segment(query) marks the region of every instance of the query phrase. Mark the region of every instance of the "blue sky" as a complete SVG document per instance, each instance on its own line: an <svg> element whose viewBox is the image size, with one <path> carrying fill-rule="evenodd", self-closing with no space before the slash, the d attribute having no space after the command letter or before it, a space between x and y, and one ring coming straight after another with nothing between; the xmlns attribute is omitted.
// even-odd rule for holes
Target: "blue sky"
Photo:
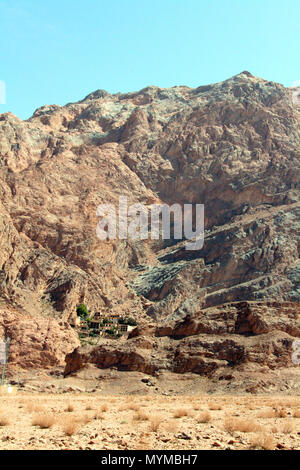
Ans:
<svg viewBox="0 0 300 470"><path fill-rule="evenodd" d="M187 85L193 87L223 80L245 70L264 78L291 86L293 82L300 79L300 36L299 32L300 0L58 0L0 0L0 80L6 83L6 104L0 104L0 113L10 111L24 119L28 118L36 108L46 104L63 104L81 99L92 91L101 88L113 93L138 90L148 85L167 87L177 85Z"/></svg>

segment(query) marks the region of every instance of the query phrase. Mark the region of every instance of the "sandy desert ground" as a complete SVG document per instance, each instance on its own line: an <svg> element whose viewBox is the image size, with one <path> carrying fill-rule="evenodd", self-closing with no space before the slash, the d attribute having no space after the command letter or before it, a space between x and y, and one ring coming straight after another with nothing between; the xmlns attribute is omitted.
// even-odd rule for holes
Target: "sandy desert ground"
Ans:
<svg viewBox="0 0 300 470"><path fill-rule="evenodd" d="M14 396L1 396L0 415L0 446L1 450L22 449L33 450L42 449L67 450L71 449L88 450L115 450L180 449L186 450L205 449L221 450L226 449L276 449L281 450L300 449L300 397L282 396L164 396L158 395L136 396L132 395L106 396L98 394L74 393L60 395L19 393Z"/></svg>

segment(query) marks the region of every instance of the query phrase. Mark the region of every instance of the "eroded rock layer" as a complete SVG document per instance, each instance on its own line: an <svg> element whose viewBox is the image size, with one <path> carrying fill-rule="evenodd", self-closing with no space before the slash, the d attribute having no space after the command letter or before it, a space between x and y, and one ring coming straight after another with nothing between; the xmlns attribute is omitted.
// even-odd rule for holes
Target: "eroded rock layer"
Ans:
<svg viewBox="0 0 300 470"><path fill-rule="evenodd" d="M293 344L296 338L300 336L300 304L291 302L249 302L229 303L222 306L208 308L195 315L173 323L160 325L149 325L135 329L130 334L127 341L121 344L116 342L106 342L91 350L77 348L66 357L65 376L75 373L90 363L101 369L113 367L125 371L137 371L156 376L168 371L180 374L191 372L216 380L234 381L241 375L252 376L254 370L263 372L267 382L273 370L279 372L291 368L290 378L287 382L287 388L293 388L295 381L299 383L299 371L293 362Z"/></svg>

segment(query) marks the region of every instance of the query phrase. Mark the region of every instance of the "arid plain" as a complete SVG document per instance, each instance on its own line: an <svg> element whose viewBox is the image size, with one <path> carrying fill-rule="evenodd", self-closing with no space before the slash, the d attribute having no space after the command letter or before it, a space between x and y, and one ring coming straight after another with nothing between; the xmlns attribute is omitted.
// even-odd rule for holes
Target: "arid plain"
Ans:
<svg viewBox="0 0 300 470"><path fill-rule="evenodd" d="M82 450L108 450L187 449L244 450L248 449L283 450L300 450L300 397L238 396L174 396L170 397L159 395L133 396L135 395L109 396L69 393L64 395L38 394L21 394L10 397L1 397L0 418L0 449L20 449L35 450L42 449L65 450L75 449Z"/></svg>

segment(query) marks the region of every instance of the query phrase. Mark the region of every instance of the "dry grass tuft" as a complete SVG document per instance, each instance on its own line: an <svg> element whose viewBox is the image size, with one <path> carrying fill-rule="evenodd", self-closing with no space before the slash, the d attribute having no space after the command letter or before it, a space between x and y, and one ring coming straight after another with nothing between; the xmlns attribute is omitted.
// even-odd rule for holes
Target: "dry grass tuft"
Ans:
<svg viewBox="0 0 300 470"><path fill-rule="evenodd" d="M210 415L209 411L203 411L198 415L197 420L198 423L207 423L211 421L211 413Z"/></svg>
<svg viewBox="0 0 300 470"><path fill-rule="evenodd" d="M276 434L280 432L278 426L274 425L272 427L271 425L270 431L274 434Z"/></svg>
<svg viewBox="0 0 300 470"><path fill-rule="evenodd" d="M124 405L122 405L118 407L118 411L122 412L127 410L128 408L128 406L123 404Z"/></svg>
<svg viewBox="0 0 300 470"><path fill-rule="evenodd" d="M275 418L276 416L276 414L274 410L272 409L266 409L268 410L264 410L258 413L257 416L260 418L268 419L269 418Z"/></svg>
<svg viewBox="0 0 300 470"><path fill-rule="evenodd" d="M129 404L131 405L127 405L127 407L125 409L138 412L140 410L140 406L135 404Z"/></svg>
<svg viewBox="0 0 300 470"><path fill-rule="evenodd" d="M148 421L149 419L149 415L142 410L140 410L134 414L132 419L134 420L132 421Z"/></svg>
<svg viewBox="0 0 300 470"><path fill-rule="evenodd" d="M101 411L103 412L107 412L108 410L108 405L107 404L103 404L101 407Z"/></svg>
<svg viewBox="0 0 300 470"><path fill-rule="evenodd" d="M210 410L214 411L221 410L223 409L222 405L215 403L209 403L209 405L208 406Z"/></svg>
<svg viewBox="0 0 300 470"><path fill-rule="evenodd" d="M224 424L224 428L227 432L231 433L235 431L244 432L242 433L256 432L261 431L261 426L258 424L252 419L247 420L245 419L237 419L230 417L229 417L225 419Z"/></svg>
<svg viewBox="0 0 300 470"><path fill-rule="evenodd" d="M92 420L93 418L90 416L86 414L87 415L80 416L80 418L78 418L77 422L81 423L85 425L89 424Z"/></svg>
<svg viewBox="0 0 300 470"><path fill-rule="evenodd" d="M31 401L30 401L26 403L26 410L30 413L40 413L44 411L44 407Z"/></svg>
<svg viewBox="0 0 300 470"><path fill-rule="evenodd" d="M163 421L163 417L159 415L158 415L151 417L150 422L150 430L153 432L157 432L160 426Z"/></svg>
<svg viewBox="0 0 300 470"><path fill-rule="evenodd" d="M194 405L193 407L194 411L198 411L202 410L202 406L198 405Z"/></svg>
<svg viewBox="0 0 300 470"><path fill-rule="evenodd" d="M94 419L96 420L100 420L104 419L102 412L99 410L97 410L94 415Z"/></svg>
<svg viewBox="0 0 300 470"><path fill-rule="evenodd" d="M42 429L47 429L52 427L55 423L55 419L53 415L49 414L38 414L34 416L32 420L32 426L38 426Z"/></svg>
<svg viewBox="0 0 300 470"><path fill-rule="evenodd" d="M10 421L8 417L3 415L0 415L0 427L2 427L6 426L10 424Z"/></svg>
<svg viewBox="0 0 300 470"><path fill-rule="evenodd" d="M69 419L71 420L66 420L62 425L62 429L65 435L67 436L71 436L75 434L78 431L79 427L79 422L74 419Z"/></svg>
<svg viewBox="0 0 300 470"><path fill-rule="evenodd" d="M298 409L294 411L293 416L295 418L300 418L300 409Z"/></svg>
<svg viewBox="0 0 300 470"><path fill-rule="evenodd" d="M180 418L188 416L191 416L192 413L191 410L183 408L178 408L180 409L175 410L173 415L175 419L176 418Z"/></svg>
<svg viewBox="0 0 300 470"><path fill-rule="evenodd" d="M280 418L286 418L287 416L287 411L283 408L277 408L279 409L275 409L275 417Z"/></svg>
<svg viewBox="0 0 300 470"><path fill-rule="evenodd" d="M270 450L274 450L276 443L273 437L270 435L266 433L261 433L251 437L250 442L250 448L255 449Z"/></svg>
<svg viewBox="0 0 300 470"><path fill-rule="evenodd" d="M284 434L290 434L294 432L295 431L295 427L294 424L292 420L287 420L289 421L285 421L282 425L281 430Z"/></svg>
<svg viewBox="0 0 300 470"><path fill-rule="evenodd" d="M73 412L74 410L74 406L70 403L69 403L66 408L65 411L68 412Z"/></svg>

